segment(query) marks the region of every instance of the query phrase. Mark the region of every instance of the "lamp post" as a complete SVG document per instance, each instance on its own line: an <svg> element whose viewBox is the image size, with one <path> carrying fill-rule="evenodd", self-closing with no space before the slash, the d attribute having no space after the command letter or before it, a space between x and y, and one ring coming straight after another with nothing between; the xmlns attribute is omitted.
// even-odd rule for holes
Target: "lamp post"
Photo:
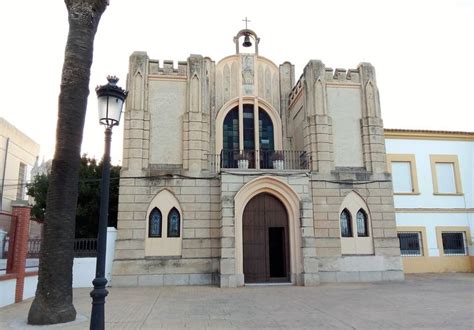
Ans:
<svg viewBox="0 0 474 330"><path fill-rule="evenodd" d="M118 78L114 76L107 76L108 84L96 87L98 99L99 120L101 124L105 126L105 148L103 160L103 169L101 183L100 214L99 220L96 271L96 276L93 282L94 288L90 294L92 298L92 308L90 326L93 330L104 329L104 310L105 298L108 294L106 288L107 280L105 276L106 249L108 216L109 196L110 170L110 147L111 143L112 127L119 125L123 104L127 96L128 92L117 86Z"/></svg>

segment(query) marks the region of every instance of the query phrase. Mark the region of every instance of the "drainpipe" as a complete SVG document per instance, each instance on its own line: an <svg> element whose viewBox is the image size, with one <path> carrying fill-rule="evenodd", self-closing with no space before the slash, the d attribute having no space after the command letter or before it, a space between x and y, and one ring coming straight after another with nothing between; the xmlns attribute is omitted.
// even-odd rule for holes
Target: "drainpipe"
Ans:
<svg viewBox="0 0 474 330"><path fill-rule="evenodd" d="M3 196L5 180L6 170L7 160L9 145L10 139L11 138L7 137L6 144L4 161L3 172L1 185L0 194L0 210L4 209L3 208Z"/></svg>

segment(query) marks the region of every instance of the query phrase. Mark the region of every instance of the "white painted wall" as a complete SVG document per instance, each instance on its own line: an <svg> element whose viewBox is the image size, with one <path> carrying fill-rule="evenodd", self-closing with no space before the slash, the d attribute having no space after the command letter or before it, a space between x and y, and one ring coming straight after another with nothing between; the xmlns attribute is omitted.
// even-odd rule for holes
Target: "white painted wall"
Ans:
<svg viewBox="0 0 474 330"><path fill-rule="evenodd" d="M24 282L23 299L27 299L32 297L35 295L37 286L38 278L38 276L36 275L34 276L29 276L25 277Z"/></svg>
<svg viewBox="0 0 474 330"><path fill-rule="evenodd" d="M425 227L426 229L428 247L428 251L427 255L432 256L439 256L439 247L437 246L436 227L441 226L443 227L454 226L470 227L471 233L473 229L472 224L473 218L472 220L473 214L465 213L396 213L396 220L397 226L407 227L411 226L420 227Z"/></svg>
<svg viewBox="0 0 474 330"><path fill-rule="evenodd" d="M401 139L387 138L385 141L387 154L415 154L417 178L420 195L394 195L395 210L402 208L407 209L431 208L436 209L465 209L474 208L474 141L456 140L425 140L405 138ZM436 238L436 226L456 226L469 227L472 235L474 234L474 214L470 212L440 212L435 210L431 212L418 212L408 213L396 212L396 218L397 226L404 226L425 227L427 232L428 256L440 256ZM433 184L430 159L430 155L457 155L459 164L463 195L433 195ZM473 249L471 244L470 255L474 255ZM474 237L468 238L474 242Z"/></svg>
<svg viewBox="0 0 474 330"><path fill-rule="evenodd" d="M0 307L6 306L7 305L15 303L15 299L16 279L12 279L10 280L0 281Z"/></svg>
<svg viewBox="0 0 474 330"><path fill-rule="evenodd" d="M404 139L385 139L387 154L413 154L415 155L420 195L394 195L395 208L474 208L474 197L473 193L474 187L474 141L454 141L432 140ZM457 155L459 163L463 192L464 196L453 196L433 195L433 184L431 172L430 155Z"/></svg>

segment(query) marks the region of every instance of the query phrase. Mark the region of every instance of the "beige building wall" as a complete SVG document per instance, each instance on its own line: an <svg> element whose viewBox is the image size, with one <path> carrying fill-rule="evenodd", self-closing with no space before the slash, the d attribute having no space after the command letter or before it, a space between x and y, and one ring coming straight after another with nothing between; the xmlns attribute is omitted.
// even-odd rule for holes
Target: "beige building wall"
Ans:
<svg viewBox="0 0 474 330"><path fill-rule="evenodd" d="M17 199L19 189L23 192L21 199L26 199L26 193L25 182L18 182L19 176L20 164L25 164L25 179L29 178L29 174L37 159L39 152L39 145L26 135L4 119L0 117L0 187L2 195L1 200L2 204L0 209L7 212L11 211L11 202Z"/></svg>
<svg viewBox="0 0 474 330"><path fill-rule="evenodd" d="M362 63L355 69L346 70L326 68L322 61L310 60L299 80L294 83L294 67L288 61L278 66L258 54L258 38L253 31L243 30L235 37L237 54L222 59L216 64L208 58L193 54L175 67L172 61L164 61L162 65L142 52L132 53L127 87L130 91L125 117L124 156L120 188L117 245L115 257L113 285L164 285L217 284L223 287L244 286L243 262L242 217L247 203L259 193L269 193L278 198L288 213L290 282L297 285L316 285L321 282L396 280L404 279L396 231L391 178L386 166L383 130L374 68L369 63ZM253 104L255 149L259 151L259 108L267 112L273 123L275 148L301 152L308 156L309 168L257 169L220 168L219 155L223 145L222 126L226 113L237 106L239 114L239 147L243 149L243 104ZM182 230L181 243L148 238L148 215L155 204L169 209L170 200L178 204L182 214ZM351 240L354 250L341 239L340 211L346 207L355 210L358 204L368 213L369 237ZM239 39L248 32L255 42L255 54L239 53ZM165 189L167 197L159 196Z"/></svg>

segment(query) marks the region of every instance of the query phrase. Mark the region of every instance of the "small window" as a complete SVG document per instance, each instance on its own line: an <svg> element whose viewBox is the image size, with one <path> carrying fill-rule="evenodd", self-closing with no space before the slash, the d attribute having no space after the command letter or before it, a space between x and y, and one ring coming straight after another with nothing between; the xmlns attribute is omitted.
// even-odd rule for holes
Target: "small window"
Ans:
<svg viewBox="0 0 474 330"><path fill-rule="evenodd" d="M412 181L412 177L411 168L410 162L392 162L392 168L393 188L394 192L399 193L410 193L414 192Z"/></svg>
<svg viewBox="0 0 474 330"><path fill-rule="evenodd" d="M430 155L431 166L433 183L433 190L434 194L462 194L462 187L460 175L460 170L457 155Z"/></svg>
<svg viewBox="0 0 474 330"><path fill-rule="evenodd" d="M398 235L400 246L401 256L422 256L421 241L421 233L417 232L400 232L396 235Z"/></svg>
<svg viewBox="0 0 474 330"><path fill-rule="evenodd" d="M466 255L465 232L441 232L443 248L444 255Z"/></svg>
<svg viewBox="0 0 474 330"><path fill-rule="evenodd" d="M149 237L162 237L162 215L160 210L156 208L154 208L150 214L149 219Z"/></svg>
<svg viewBox="0 0 474 330"><path fill-rule="evenodd" d="M368 231L367 219L367 215L361 208L357 213L356 217L357 223L357 233L358 237L367 237L369 236Z"/></svg>
<svg viewBox="0 0 474 330"><path fill-rule="evenodd" d="M351 216L348 210L344 209L341 213L340 216L341 236L344 237L353 237L352 233Z"/></svg>
<svg viewBox="0 0 474 330"><path fill-rule="evenodd" d="M387 154L387 161L388 171L391 173L392 177L393 188L394 194L419 194L417 179L416 164L416 160L414 155L410 154Z"/></svg>
<svg viewBox="0 0 474 330"><path fill-rule="evenodd" d="M168 217L168 228L167 237L180 237L180 215L177 209L175 208L174 208L169 212Z"/></svg>

